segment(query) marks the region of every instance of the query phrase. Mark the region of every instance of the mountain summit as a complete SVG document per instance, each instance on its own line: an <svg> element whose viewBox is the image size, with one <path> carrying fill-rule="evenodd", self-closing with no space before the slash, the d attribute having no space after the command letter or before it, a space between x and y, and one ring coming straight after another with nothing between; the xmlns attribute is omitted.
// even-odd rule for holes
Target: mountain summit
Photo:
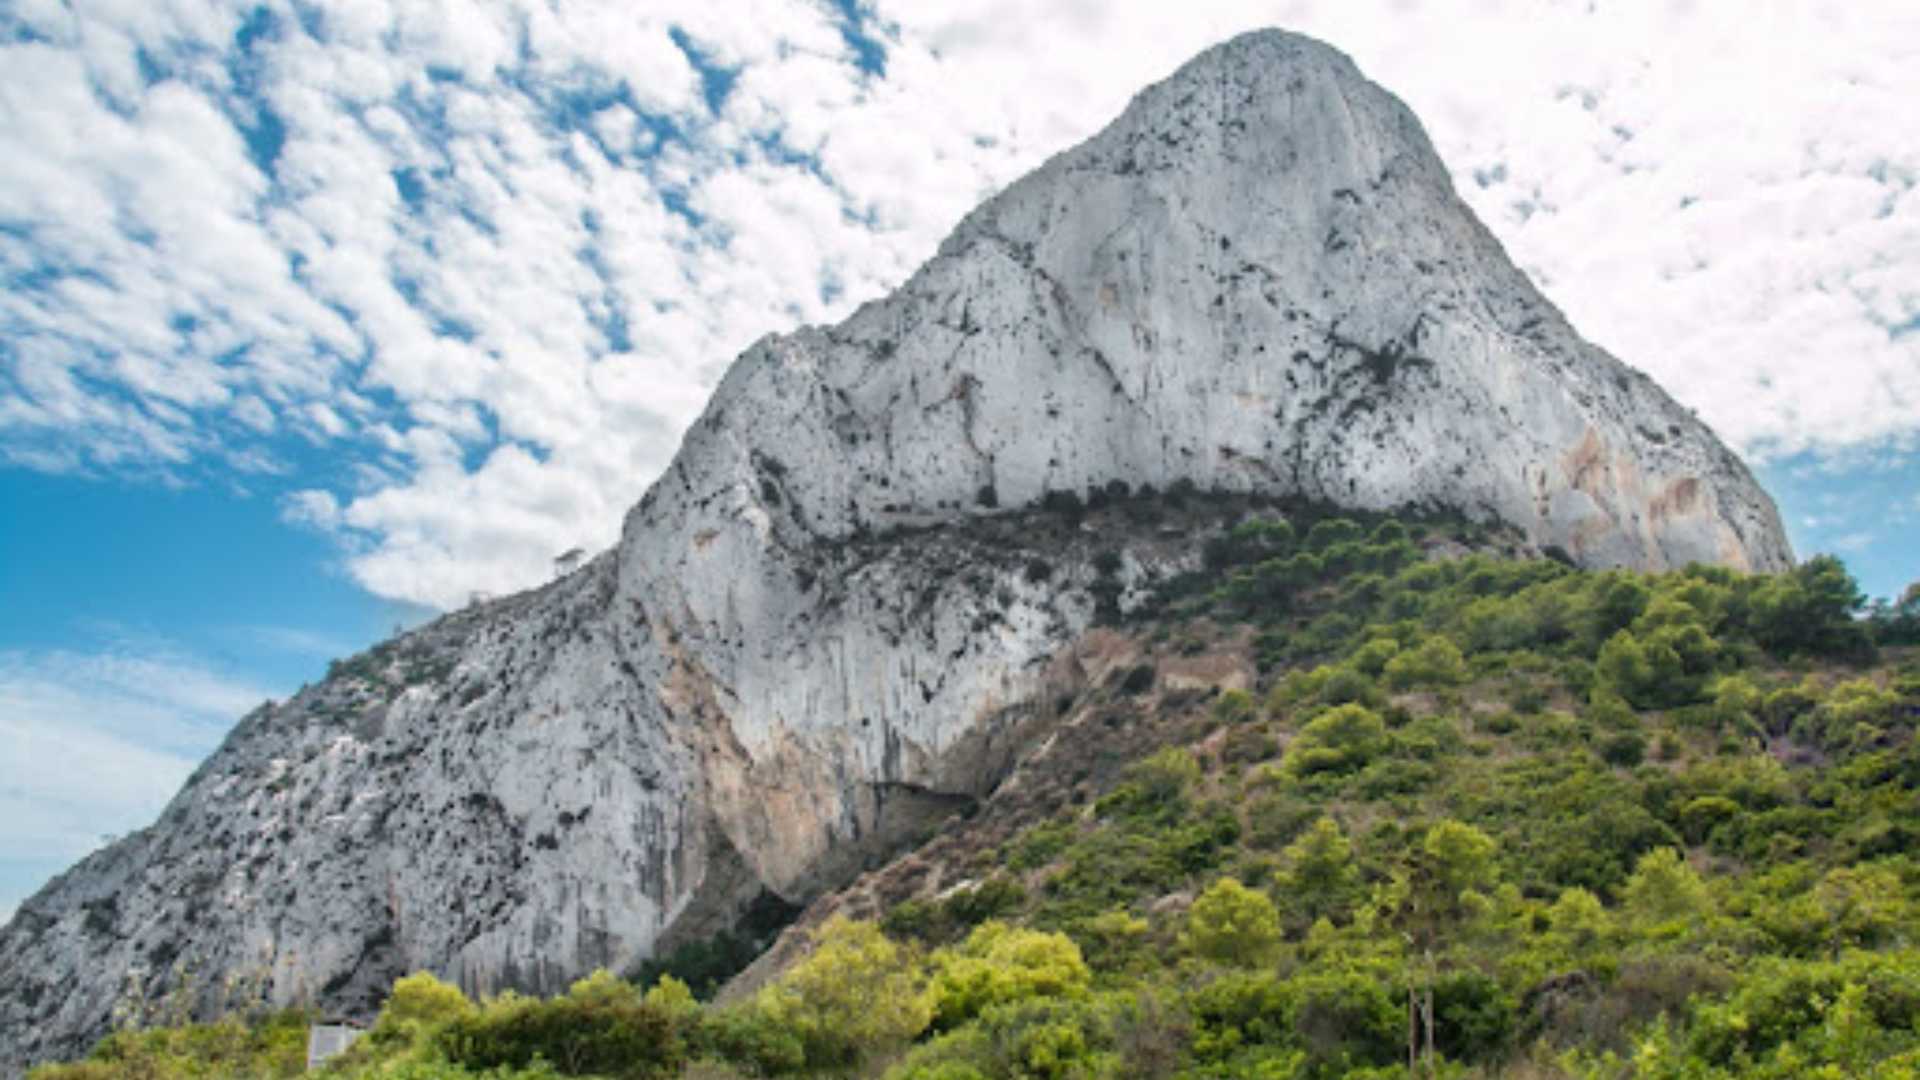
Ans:
<svg viewBox="0 0 1920 1080"><path fill-rule="evenodd" d="M865 306L840 326L763 340L737 361L652 502L681 485L705 492L747 480L756 448L814 477L794 494L811 535L941 521L990 491L999 506L1028 505L1050 491L1191 481L1203 488L1272 492L1367 508L1435 504L1502 519L1587 565L1677 566L1697 560L1771 571L1791 562L1772 504L1734 457L1646 378L1580 340L1454 194L1448 175L1413 115L1332 48L1296 35L1262 31L1213 48L1140 96L1097 137L1057 157L968 216L931 261L891 297ZM631 519L624 548L632 552L668 522L645 502Z"/></svg>
<svg viewBox="0 0 1920 1080"><path fill-rule="evenodd" d="M1445 510L1507 525L1532 547L1585 565L1666 568L1696 560L1771 572L1792 564L1775 508L1734 455L1649 380L1580 339L1465 208L1413 114L1327 45L1269 30L1216 46L1137 97L1118 120L976 209L907 284L835 326L762 339L737 359L669 468L628 517L619 546L550 587L461 611L341 664L321 684L246 717L152 826L92 855L24 904L0 937L0 1059L18 1063L79 1050L120 1011L179 992L204 1012L247 998L370 1011L396 975L426 967L478 991L555 989L598 965L626 971L664 947L729 929L753 911L805 902L987 792L1048 729L1062 649L1164 577L1195 566L1207 523L1175 513L1201 493L1369 509ZM1163 504L1152 526L1081 527L1080 505L1119 496Z"/></svg>

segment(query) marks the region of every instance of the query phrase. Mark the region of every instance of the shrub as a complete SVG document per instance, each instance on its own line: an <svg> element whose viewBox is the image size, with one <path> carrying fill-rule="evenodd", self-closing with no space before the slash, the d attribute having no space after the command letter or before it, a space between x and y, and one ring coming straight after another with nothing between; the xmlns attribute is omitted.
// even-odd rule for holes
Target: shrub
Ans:
<svg viewBox="0 0 1920 1080"><path fill-rule="evenodd" d="M1268 760L1279 753L1279 743L1265 725L1245 725L1231 728L1226 735L1221 748L1221 760L1228 765L1243 765Z"/></svg>
<svg viewBox="0 0 1920 1080"><path fill-rule="evenodd" d="M1834 749L1875 745L1885 736L1884 727L1895 715L1900 703L1896 695L1882 689L1870 679L1854 679L1837 683L1810 715L1803 715L1793 728L1796 737Z"/></svg>
<svg viewBox="0 0 1920 1080"><path fill-rule="evenodd" d="M1196 1059L1219 1062L1242 1053L1249 1047L1268 1046L1281 1047L1293 1042L1289 1013L1293 1000L1288 987L1273 971L1233 972L1207 982L1192 994L1187 1003L1194 1024L1193 1049Z"/></svg>
<svg viewBox="0 0 1920 1080"><path fill-rule="evenodd" d="M1237 838L1237 822L1231 814L1215 811L1197 815L1194 821L1165 825L1136 819L1095 831L1069 851L1066 869L1048 882L1049 903L1079 916L1090 916L1098 911L1181 887L1193 874L1207 872L1218 860L1221 849Z"/></svg>
<svg viewBox="0 0 1920 1080"><path fill-rule="evenodd" d="M1343 1077L1357 1069L1392 1065L1404 1049L1406 1010L1389 984L1364 972L1348 970L1309 974L1290 981L1293 999L1289 1012L1293 1037L1305 1052L1306 1076Z"/></svg>
<svg viewBox="0 0 1920 1080"><path fill-rule="evenodd" d="M1765 647L1779 654L1851 655L1871 648L1865 629L1852 618L1864 604L1864 596L1838 559L1820 554L1788 572L1764 580L1752 593L1748 619L1754 637Z"/></svg>
<svg viewBox="0 0 1920 1080"><path fill-rule="evenodd" d="M1025 889L1013 878L1002 875L995 875L970 887L957 889L942 901L940 915L947 925L958 928L970 927L1007 914L1017 909L1026 899Z"/></svg>
<svg viewBox="0 0 1920 1080"><path fill-rule="evenodd" d="M152 1078L156 1080L241 1080L275 1080L300 1076L304 1070L309 1013L299 1010L287 1010L270 1015L249 1025L232 1016L206 1023L118 1031L101 1040L84 1061L39 1066L28 1074L35 1080L121 1080L125 1078Z"/></svg>
<svg viewBox="0 0 1920 1080"><path fill-rule="evenodd" d="M1344 704L1336 707L1310 721L1301 731L1285 755L1281 766L1292 776L1305 776L1317 773L1344 773L1356 770L1384 751L1388 744L1388 735L1384 723L1377 714L1358 704Z"/></svg>
<svg viewBox="0 0 1920 1080"><path fill-rule="evenodd" d="M1351 667L1369 677L1379 676L1387 665L1400 651L1399 643L1390 638L1376 638L1365 643L1349 657L1348 663Z"/></svg>
<svg viewBox="0 0 1920 1080"><path fill-rule="evenodd" d="M1434 985L1435 1040L1439 1051L1449 1060L1471 1062L1492 1062L1505 1055L1518 1025L1517 1002L1495 979L1475 970L1444 973Z"/></svg>
<svg viewBox="0 0 1920 1080"><path fill-rule="evenodd" d="M974 930L962 945L937 952L932 959L933 975L930 988L934 1027L947 1031L980 1014L989 1007L1040 996L1055 997L1084 995L1092 977L1078 947L1066 935L1012 927L1000 922L985 922Z"/></svg>
<svg viewBox="0 0 1920 1080"><path fill-rule="evenodd" d="M1202 772L1192 754L1183 748L1171 747L1137 762L1124 771L1122 783L1095 805L1096 813L1105 816L1112 815L1155 818L1176 817L1184 810L1188 791L1199 781Z"/></svg>
<svg viewBox="0 0 1920 1080"><path fill-rule="evenodd" d="M1647 739L1638 732L1629 731L1615 733L1604 738L1598 748L1601 757L1610 764L1625 768L1637 767L1644 759L1647 747Z"/></svg>
<svg viewBox="0 0 1920 1080"><path fill-rule="evenodd" d="M1289 790L1262 794L1248 806L1249 841L1257 847L1276 851L1288 844L1323 813L1318 804L1306 801Z"/></svg>
<svg viewBox="0 0 1920 1080"><path fill-rule="evenodd" d="M1464 659L1458 647L1445 636L1430 636L1412 649L1399 652L1385 663L1383 674L1387 685L1396 689L1409 689L1422 686L1455 686L1465 681L1467 672Z"/></svg>
<svg viewBox="0 0 1920 1080"><path fill-rule="evenodd" d="M1195 900L1190 910L1182 943L1192 953L1215 962L1235 966L1261 966L1272 959L1281 937L1277 908L1264 893L1248 888L1229 876L1216 882Z"/></svg>
<svg viewBox="0 0 1920 1080"><path fill-rule="evenodd" d="M886 938L876 925L833 916L814 935L812 952L760 993L759 1006L769 1018L794 1033L803 1048L807 1067L818 1069L845 1068L877 1050L905 1043L925 1029L932 1017L931 1005L919 985L920 967L910 952Z"/></svg>
<svg viewBox="0 0 1920 1080"><path fill-rule="evenodd" d="M1490 595L1475 601L1464 609L1458 619L1458 633L1466 651L1474 653L1510 651L1529 647L1537 642L1536 628L1526 607L1517 601Z"/></svg>
<svg viewBox="0 0 1920 1080"><path fill-rule="evenodd" d="M1744 976L1725 1003L1705 1004L1696 1010L1688 1048L1707 1063L1733 1069L1774 1055L1782 1048L1797 1043L1806 1051L1794 1057L1808 1064L1842 1058L1840 1063L1858 1068L1873 1056L1875 1044L1899 1046L1889 1035L1913 1048L1916 1025L1920 1023L1920 953L1906 950L1889 953L1854 953L1838 961L1814 962L1765 958ZM1834 1036L1851 1036L1847 1041L1834 1040Z"/></svg>
<svg viewBox="0 0 1920 1080"><path fill-rule="evenodd" d="M944 921L936 905L911 899L896 904L887 910L880 922L883 932L894 938L927 940L940 935L944 928Z"/></svg>
<svg viewBox="0 0 1920 1080"><path fill-rule="evenodd" d="M1644 639L1627 630L1616 632L1601 649L1596 664L1596 673L1600 680L1638 708L1665 708L1692 703L1701 697L1706 677L1710 674L1718 647L1698 625L1688 624L1680 626L1661 626Z"/></svg>
<svg viewBox="0 0 1920 1080"><path fill-rule="evenodd" d="M726 1060L737 1063L760 1075L776 1075L800 1070L806 1063L806 1054L799 1033L760 1007L756 1001L744 1005L710 1010L703 1017L701 1036L706 1047Z"/></svg>
<svg viewBox="0 0 1920 1080"><path fill-rule="evenodd" d="M440 980L430 973L422 971L397 979L368 1038L376 1045L391 1046L412 1045L447 1023L475 1015L477 1009L458 987Z"/></svg>
<svg viewBox="0 0 1920 1080"><path fill-rule="evenodd" d="M1732 800L1723 796L1700 796L1691 800L1682 807L1680 817L1683 833L1691 843L1703 843L1716 827L1737 817L1741 811L1740 805Z"/></svg>
<svg viewBox="0 0 1920 1080"><path fill-rule="evenodd" d="M663 975L647 990L642 999L648 1005L675 1017L686 1018L698 1015L700 1005L688 984L670 975Z"/></svg>
<svg viewBox="0 0 1920 1080"><path fill-rule="evenodd" d="M1277 884L1290 910L1309 923L1321 918L1343 915L1358 896L1360 871L1354 863L1352 845L1334 820L1321 816L1307 831L1285 849L1283 854L1285 865Z"/></svg>
<svg viewBox="0 0 1920 1080"><path fill-rule="evenodd" d="M684 942L665 955L651 958L642 964L636 976L638 983L649 984L661 978L671 976L685 983L701 999L709 998L732 976L745 968L760 952L758 945L751 934L724 932L711 937Z"/></svg>
<svg viewBox="0 0 1920 1080"><path fill-rule="evenodd" d="M1062 853L1077 835L1077 828L1073 822L1056 820L1029 827L1006 851L1004 857L1009 868L1018 871L1033 870L1050 863Z"/></svg>
<svg viewBox="0 0 1920 1080"><path fill-rule="evenodd" d="M440 980L428 972L416 972L395 982L380 1015L381 1022L407 1022L435 1025L472 1014L475 1007L458 987Z"/></svg>
<svg viewBox="0 0 1920 1080"><path fill-rule="evenodd" d="M1412 537L1406 525L1399 521L1391 519L1378 524L1367 538L1372 545L1389 545L1410 542Z"/></svg>
<svg viewBox="0 0 1920 1080"><path fill-rule="evenodd" d="M1327 518L1317 522L1308 530L1304 546L1315 552L1324 552L1336 545L1358 541L1364 535L1359 525L1350 520L1342 518Z"/></svg>
<svg viewBox="0 0 1920 1080"><path fill-rule="evenodd" d="M1359 772L1345 789L1370 800L1386 800L1398 796L1410 795L1426 789L1438 779L1439 771L1433 766L1421 761L1390 757L1373 761Z"/></svg>
<svg viewBox="0 0 1920 1080"><path fill-rule="evenodd" d="M1666 922L1704 919L1712 910L1712 901L1705 884L1694 870L1684 862L1677 851L1669 846L1648 852L1640 858L1621 892L1622 903L1634 917L1649 922Z"/></svg>
<svg viewBox="0 0 1920 1080"><path fill-rule="evenodd" d="M1212 708L1211 712L1214 719L1222 723L1235 724L1243 723L1254 718L1257 713L1257 705L1251 694L1244 690L1235 688L1227 690L1221 693Z"/></svg>
<svg viewBox="0 0 1920 1080"><path fill-rule="evenodd" d="M1203 551L1206 566L1215 569L1260 560L1270 556L1285 555L1294 545L1294 533L1290 524L1283 520L1254 519L1240 523L1223 536L1210 539Z"/></svg>
<svg viewBox="0 0 1920 1080"><path fill-rule="evenodd" d="M1131 1075L1130 1067L1148 1066L1140 1075L1165 1075L1152 1071L1153 1062L1177 1062L1178 1044L1168 1045L1165 1022L1150 998L1110 994L1104 997L1032 998L988 1009L973 1023L916 1048L889 1077L893 1080L958 1080L992 1077L1050 1080Z"/></svg>
<svg viewBox="0 0 1920 1080"><path fill-rule="evenodd" d="M1743 731L1756 720L1763 700L1763 695L1748 677L1740 674L1732 674L1719 679L1711 685L1714 717L1724 730Z"/></svg>
<svg viewBox="0 0 1920 1080"><path fill-rule="evenodd" d="M1373 704L1377 697L1371 676L1356 668L1343 666L1334 669L1320 686L1319 695L1321 701L1327 705L1360 704Z"/></svg>
<svg viewBox="0 0 1920 1080"><path fill-rule="evenodd" d="M1915 905L1908 900L1899 872L1887 864L1864 865L1829 869L1812 892L1812 900L1821 912L1825 941L1836 947L1879 948L1903 942L1916 921Z"/></svg>
<svg viewBox="0 0 1920 1080"><path fill-rule="evenodd" d="M1331 666L1323 665L1308 670L1296 669L1287 673L1273 688L1268 695L1266 706L1270 713L1278 714L1293 706L1301 704L1317 696L1325 684L1337 670Z"/></svg>
<svg viewBox="0 0 1920 1080"><path fill-rule="evenodd" d="M1603 641L1633 623L1645 609L1651 597L1651 590L1635 575L1621 570L1597 578L1598 598L1592 608L1590 633L1594 641Z"/></svg>
<svg viewBox="0 0 1920 1080"><path fill-rule="evenodd" d="M1506 697L1509 705L1515 712L1528 715L1536 715L1545 709L1551 697L1546 688L1531 680L1523 679L1515 682L1509 687Z"/></svg>
<svg viewBox="0 0 1920 1080"><path fill-rule="evenodd" d="M1076 922L1071 929L1071 935L1088 946L1083 955L1091 955L1093 965L1103 971L1125 971L1138 966L1147 959L1145 949L1149 923L1121 909L1112 909Z"/></svg>
<svg viewBox="0 0 1920 1080"><path fill-rule="evenodd" d="M685 1046L679 1024L666 1010L644 1003L635 987L602 972L576 983L567 996L544 1000L508 995L495 999L477 1013L457 1018L439 1029L435 1042L448 1061L469 1069L524 1068L542 1059L564 1075L645 1078L674 1074L685 1062Z"/></svg>
<svg viewBox="0 0 1920 1080"><path fill-rule="evenodd" d="M1777 736L1787 734L1800 718L1817 707L1819 700L1819 688L1810 678L1799 685L1782 687L1766 695L1760 703L1759 712L1762 724L1768 733Z"/></svg>

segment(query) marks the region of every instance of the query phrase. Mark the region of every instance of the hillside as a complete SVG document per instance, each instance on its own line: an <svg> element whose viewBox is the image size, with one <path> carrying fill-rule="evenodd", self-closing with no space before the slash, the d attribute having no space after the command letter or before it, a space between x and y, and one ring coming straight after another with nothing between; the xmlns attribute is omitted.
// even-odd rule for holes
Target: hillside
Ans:
<svg viewBox="0 0 1920 1080"><path fill-rule="evenodd" d="M1581 338L1470 213L1413 113L1334 48L1294 34L1261 30L1210 48L1137 96L1113 122L973 210L909 280L836 325L765 337L735 359L669 466L628 514L619 544L550 586L462 611L340 664L325 681L245 718L154 823L93 854L23 903L0 935L0 1069L79 1052L110 1028L117 1001L193 985L196 1016L224 1008L227 985L261 985L268 1000L370 1015L398 976L428 968L473 993L557 993L598 967L625 973L676 948L829 894L998 786L1011 766L1059 727L1050 689L1091 625L1198 565L1205 529L1178 513L1084 530L1047 525L1089 501L1195 495L1386 513L1412 507L1506 529L1516 551L1551 552L1582 568L1789 570L1793 558L1773 502L1714 433L1644 376Z"/></svg>
<svg viewBox="0 0 1920 1080"><path fill-rule="evenodd" d="M713 1003L699 1004L675 971L710 991L726 973L728 948L687 944L637 985L599 974L549 1001L506 994L476 1003L427 975L398 983L372 1035L335 1067L343 1077L883 1075L901 1080L1090 1076L1404 1076L1410 1050L1434 1075L1544 1077L1912 1076L1920 1066L1920 742L1920 596L1866 621L1845 567L1824 556L1777 577L1699 566L1661 573L1581 570L1527 553L1516 534L1444 518L1400 519L1195 498L1177 513L1238 519L1197 551L1192 565L1055 656L1043 706L1060 722L987 797L928 827L911 849L811 904L775 946ZM86 1064L37 1070L36 1077L289 1075L296 1017L116 1035ZM1171 514L1162 501L1131 499L1091 512L1085 525Z"/></svg>

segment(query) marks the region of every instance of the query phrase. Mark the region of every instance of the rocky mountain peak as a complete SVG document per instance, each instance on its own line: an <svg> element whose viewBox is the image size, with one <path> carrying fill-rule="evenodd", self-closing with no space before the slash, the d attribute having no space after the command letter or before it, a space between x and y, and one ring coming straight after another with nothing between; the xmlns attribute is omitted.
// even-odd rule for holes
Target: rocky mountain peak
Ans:
<svg viewBox="0 0 1920 1080"><path fill-rule="evenodd" d="M1188 481L1208 490L1261 491L1359 506L1442 505L1511 522L1583 563L1661 567L1697 560L1776 570L1791 560L1771 502L1712 434L1643 376L1581 340L1460 201L1415 117L1332 48L1299 36L1266 30L1217 46L1142 94L1102 133L1053 159L970 214L908 284L839 325L760 341L735 365L669 476L709 497L717 484L752 493L765 461L797 465L807 478L786 514L743 506L721 518L790 519L815 535L917 524L1039 501L1049 492ZM643 546L664 520L642 504L627 539Z"/></svg>
<svg viewBox="0 0 1920 1080"><path fill-rule="evenodd" d="M1180 184L1194 195L1260 194L1260 211L1301 221L1324 211L1334 191L1372 187L1390 169L1449 189L1448 175L1414 115L1392 95L1366 79L1346 55L1318 40L1270 28L1245 34L1202 52L1163 81L1144 89L1102 133L1050 162L1073 172L1108 172L1116 175L1157 174L1160 182ZM970 220L991 216L999 200L984 205ZM1022 183L1038 182L1049 173L1044 168ZM954 239L968 236L964 224Z"/></svg>
<svg viewBox="0 0 1920 1080"><path fill-rule="evenodd" d="M750 908L805 901L991 789L1054 720L1046 694L1089 625L1198 561L1200 541L1225 520L1203 507L1315 503L1374 510L1443 509L1507 525L1533 547L1588 565L1787 567L1792 559L1772 503L1734 456L1649 380L1580 339L1462 204L1414 116L1333 48L1290 34L1261 31L1219 45L1141 94L1114 123L973 211L908 283L837 325L762 339L738 358L667 471L629 515L619 547L551 586L458 613L343 664L326 682L245 720L151 827L95 854L28 901L0 935L0 1061L75 1052L132 996L161 996L190 970L201 1010L223 1008L222 986L366 1013L395 976L425 967L476 991L555 989L598 965L628 971L663 947L732 926ZM1161 511L1082 522L1075 507L1119 495Z"/></svg>

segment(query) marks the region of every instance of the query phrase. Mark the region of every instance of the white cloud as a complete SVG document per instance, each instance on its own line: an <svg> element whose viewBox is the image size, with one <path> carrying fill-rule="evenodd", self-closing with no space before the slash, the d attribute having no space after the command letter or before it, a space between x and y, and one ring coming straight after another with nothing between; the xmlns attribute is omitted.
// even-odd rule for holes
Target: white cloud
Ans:
<svg viewBox="0 0 1920 1080"><path fill-rule="evenodd" d="M559 550L612 543L623 512L664 465L728 360L761 333L835 318L902 281L972 204L1105 123L1143 85L1231 33L1275 22L1333 41L1420 114L1469 202L1584 333L1655 376L1749 454L1840 453L1912 440L1920 430L1920 332L1901 332L1920 317L1920 141L1907 117L1920 89L1920 13L1896 6L1538 6L1522 21L1504 7L1316 2L878 4L866 27L884 36L885 78L859 70L830 5L808 1L519 4L501 0L327 6L318 40L284 9L241 64L234 36L253 4L164 7L123 0L84 9L20 5L11 17L34 31L0 50L0 365L0 459L33 469L135 472L174 480L214 466L269 477L297 458L274 450L289 435L324 445L335 470L287 477L285 516L341 534L355 578L381 595L446 606L543 579ZM245 134L267 105L285 134L269 174L258 167ZM718 115L673 28L734 80ZM140 57L156 58L170 77L149 84Z"/></svg>
<svg viewBox="0 0 1920 1080"><path fill-rule="evenodd" d="M340 509L338 500L328 491L309 489L291 493L281 501L281 517L291 524L310 526L324 530L334 528L340 520Z"/></svg>
<svg viewBox="0 0 1920 1080"><path fill-rule="evenodd" d="M194 767L223 737L235 718L268 697L262 689L179 655L122 650L91 654L58 651L0 652L0 744L8 749L0 758L0 860L70 862L100 844L103 830L120 833L150 824Z"/></svg>

